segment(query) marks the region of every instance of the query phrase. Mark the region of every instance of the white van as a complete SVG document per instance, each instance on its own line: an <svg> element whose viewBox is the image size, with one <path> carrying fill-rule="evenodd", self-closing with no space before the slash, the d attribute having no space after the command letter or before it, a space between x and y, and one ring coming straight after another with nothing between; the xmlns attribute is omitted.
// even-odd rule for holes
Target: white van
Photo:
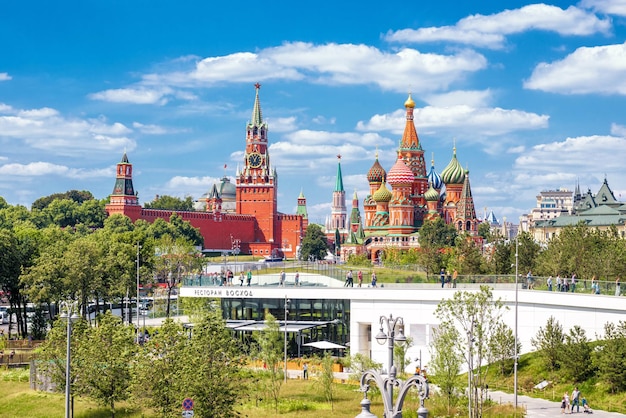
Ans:
<svg viewBox="0 0 626 418"><path fill-rule="evenodd" d="M3 306L0 306L0 323L3 324L8 324L9 322L9 315L7 307Z"/></svg>

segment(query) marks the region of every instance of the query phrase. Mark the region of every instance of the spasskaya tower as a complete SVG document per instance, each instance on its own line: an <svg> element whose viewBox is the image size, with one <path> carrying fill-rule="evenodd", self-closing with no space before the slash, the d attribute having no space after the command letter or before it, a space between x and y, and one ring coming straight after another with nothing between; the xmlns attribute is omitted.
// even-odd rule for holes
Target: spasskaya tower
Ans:
<svg viewBox="0 0 626 418"><path fill-rule="evenodd" d="M256 218L255 235L257 242L269 243L272 248L280 247L277 235L277 173L270 163L270 156L268 150L268 125L263 121L259 97L259 91L261 86L258 82L255 86L256 92L251 121L247 124L246 133L246 142L242 169L237 168L236 179L236 214L252 215Z"/></svg>

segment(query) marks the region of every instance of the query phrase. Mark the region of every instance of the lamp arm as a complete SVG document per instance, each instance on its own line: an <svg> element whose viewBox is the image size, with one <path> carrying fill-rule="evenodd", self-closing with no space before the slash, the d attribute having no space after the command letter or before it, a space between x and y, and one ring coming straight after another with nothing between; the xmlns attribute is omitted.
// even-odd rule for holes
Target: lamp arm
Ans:
<svg viewBox="0 0 626 418"><path fill-rule="evenodd" d="M400 388L394 409L394 416L402 411L403 403L406 396L411 388L414 387L417 389L420 400L420 406L424 408L424 401L429 398L429 387L428 382L426 378L420 375L414 375L409 378L403 382L399 381L395 386L400 386Z"/></svg>
<svg viewBox="0 0 626 418"><path fill-rule="evenodd" d="M387 378L383 379L377 371L371 370L367 370L362 374L360 383L361 391L366 393L369 389L369 382L374 381L379 388L383 393L387 391L387 385L393 385L394 379ZM388 399L387 396L382 396L384 405L384 410L387 411L392 410L393 405L389 403L394 401Z"/></svg>

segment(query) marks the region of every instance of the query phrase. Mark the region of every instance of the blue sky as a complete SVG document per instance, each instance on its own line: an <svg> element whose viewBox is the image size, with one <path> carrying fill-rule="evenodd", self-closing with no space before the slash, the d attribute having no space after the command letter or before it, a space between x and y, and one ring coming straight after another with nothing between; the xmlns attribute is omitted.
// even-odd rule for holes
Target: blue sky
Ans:
<svg viewBox="0 0 626 418"><path fill-rule="evenodd" d="M224 173L232 177L243 160L246 124L251 115L255 82L261 83L261 107L269 126L270 154L279 176L279 210L294 214L299 190L305 192L311 221L322 223L329 213L339 153L349 205L354 189L362 200L368 191L366 176L377 151L385 169L391 168L404 125L404 103L410 90L416 103L415 122L427 161L433 158L439 173L449 164L455 142L460 163L469 170L474 199L480 216L485 208L512 222L535 206L535 198L540 190L580 186L595 193L606 176L618 199L626 200L626 43L626 0L584 0L579 3L528 3L512 1L360 2L350 5L335 1L299 2L113 1L56 1L5 2L0 12L0 178L0 194L11 204L29 205L39 197L72 189L89 190L99 199L108 196L114 184L114 168L125 150L134 166L134 183L142 204L158 194L199 197Z"/></svg>

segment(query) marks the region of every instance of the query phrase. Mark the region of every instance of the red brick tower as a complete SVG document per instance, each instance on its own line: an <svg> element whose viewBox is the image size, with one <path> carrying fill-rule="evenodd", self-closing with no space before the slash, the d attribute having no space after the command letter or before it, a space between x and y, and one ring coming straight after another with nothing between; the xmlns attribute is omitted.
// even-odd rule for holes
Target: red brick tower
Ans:
<svg viewBox="0 0 626 418"><path fill-rule="evenodd" d="M274 249L279 247L281 243L275 242L277 235L277 174L270 164L270 158L268 150L268 128L267 123L263 122L259 96L260 83L255 84L256 94L251 121L247 124L246 135L246 145L244 155L244 166L236 175L236 214L252 215L256 218L257 226L255 233L256 242L268 243Z"/></svg>
<svg viewBox="0 0 626 418"><path fill-rule="evenodd" d="M110 197L110 203L106 205L106 210L109 215L120 214L127 216L134 222L141 217L141 207L138 202L138 197L134 190L132 176L132 166L129 162L126 152L124 152L122 159L117 165L116 172L116 179L113 191Z"/></svg>

